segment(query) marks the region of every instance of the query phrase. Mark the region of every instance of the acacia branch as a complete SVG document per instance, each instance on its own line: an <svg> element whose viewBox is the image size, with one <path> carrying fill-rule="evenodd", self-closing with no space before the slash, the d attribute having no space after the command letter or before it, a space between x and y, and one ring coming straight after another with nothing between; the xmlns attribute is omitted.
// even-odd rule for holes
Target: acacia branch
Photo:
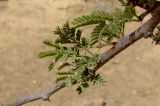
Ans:
<svg viewBox="0 0 160 106"><path fill-rule="evenodd" d="M131 45L141 38L146 37L152 33L157 25L160 23L160 4L159 7L152 12L152 16L149 20L136 30L135 31L131 33L126 36L123 37L119 39L117 43L110 49L104 53L102 54L100 54L100 60L96 67L95 66L94 71L96 71L101 67L115 56L125 49L129 46Z"/></svg>
<svg viewBox="0 0 160 106"><path fill-rule="evenodd" d="M50 96L56 92L64 87L65 87L65 83L62 81L63 82L59 82L55 85L54 85L47 90L46 91L37 93L24 96L16 101L12 103L5 105L1 105L4 106L20 106L27 103L37 100L41 99L47 101L49 101Z"/></svg>
<svg viewBox="0 0 160 106"><path fill-rule="evenodd" d="M99 55L100 59L100 60L94 68L93 71L95 72L110 60L115 56L121 52L129 46L131 45L141 38L148 35L150 32L152 33L156 26L159 24L160 20L160 6L158 6L158 8L153 11L153 15L152 16L149 20L136 30L133 32L119 39L118 41L113 47L102 54ZM40 92L36 94L33 94L25 96L12 103L4 105L1 106L19 106L27 103L33 101L40 99L44 100L48 100L49 101L50 96L61 89L65 87L65 83L66 82L62 81L54 85L49 89L43 92Z"/></svg>

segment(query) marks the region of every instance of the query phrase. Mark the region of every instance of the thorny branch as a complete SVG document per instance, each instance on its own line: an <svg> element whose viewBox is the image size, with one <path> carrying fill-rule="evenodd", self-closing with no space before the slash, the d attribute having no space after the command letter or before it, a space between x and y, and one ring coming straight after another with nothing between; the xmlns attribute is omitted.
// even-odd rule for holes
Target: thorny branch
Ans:
<svg viewBox="0 0 160 106"><path fill-rule="evenodd" d="M113 47L102 54L99 55L100 59L100 60L95 67L93 71L95 72L110 60L119 53L125 49L129 46L131 45L141 38L142 38L148 34L148 33L153 32L153 31L155 28L160 22L160 5L158 5L156 9L154 9L152 13L153 13L151 18L145 23L143 25L133 32L119 39L118 41ZM40 99L44 100L48 100L48 102L51 95L65 87L65 83L62 81L54 85L49 89L43 92L38 92L40 93L28 95L21 98L16 101L9 104L3 105L1 106L19 106L27 103L33 101Z"/></svg>

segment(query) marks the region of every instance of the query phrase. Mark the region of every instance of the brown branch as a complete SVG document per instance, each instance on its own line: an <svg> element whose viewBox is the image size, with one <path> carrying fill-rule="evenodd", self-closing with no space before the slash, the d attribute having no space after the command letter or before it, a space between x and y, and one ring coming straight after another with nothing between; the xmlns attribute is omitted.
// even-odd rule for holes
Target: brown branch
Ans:
<svg viewBox="0 0 160 106"><path fill-rule="evenodd" d="M95 66L94 71L96 71L101 67L115 56L125 49L129 46L131 45L141 38L145 37L149 34L152 33L156 26L159 24L160 20L160 7L158 8L154 11L153 12L152 17L145 23L135 31L126 36L123 37L119 39L115 46L114 46L110 49L104 53L102 54L100 54L100 60L96 67Z"/></svg>
<svg viewBox="0 0 160 106"><path fill-rule="evenodd" d="M100 54L100 60L95 67L93 71L95 72L110 60L119 53L128 47L141 38L147 35L149 31L150 32L153 32L154 28L159 24L160 20L160 7L158 7L154 12L151 18L152 19L150 19L135 31L130 34L119 39L115 46L110 49L104 53L102 54ZM27 96L25 96L12 103L5 105L1 105L4 106L19 106L27 103L33 101L40 99L45 100L49 100L49 97L56 92L65 87L65 83L62 81L53 86L49 89L43 92L40 92L36 94L32 94Z"/></svg>
<svg viewBox="0 0 160 106"><path fill-rule="evenodd" d="M5 105L1 105L4 106L18 106L34 101L40 99L47 101L49 101L50 96L64 87L65 87L65 83L63 81L58 83L57 84L52 86L52 87L47 90L43 92L41 92L34 94L24 96L16 101L12 103Z"/></svg>

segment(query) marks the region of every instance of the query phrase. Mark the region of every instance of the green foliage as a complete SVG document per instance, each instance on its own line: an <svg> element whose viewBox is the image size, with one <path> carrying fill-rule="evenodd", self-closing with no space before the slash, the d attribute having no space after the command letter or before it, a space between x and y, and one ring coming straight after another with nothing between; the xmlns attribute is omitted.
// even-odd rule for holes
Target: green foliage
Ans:
<svg viewBox="0 0 160 106"><path fill-rule="evenodd" d="M56 53L55 52L51 50L49 51L40 52L38 56L40 58L51 56L52 56Z"/></svg>
<svg viewBox="0 0 160 106"><path fill-rule="evenodd" d="M106 22L104 21L102 22L101 22L95 27L91 33L91 38L90 36L91 42L90 40L90 45L94 45L95 44L103 39L103 37L106 37L104 35L106 31L108 26L104 23Z"/></svg>
<svg viewBox="0 0 160 106"><path fill-rule="evenodd" d="M47 39L43 41L43 43L49 46L58 48L58 45L55 44L54 41L50 40L47 40Z"/></svg>
<svg viewBox="0 0 160 106"><path fill-rule="evenodd" d="M89 15L82 16L74 19L72 23L75 27L80 27L88 25L97 24L100 22L101 22L107 19L110 20L111 19L110 14L103 11L95 11L93 12Z"/></svg>
<svg viewBox="0 0 160 106"><path fill-rule="evenodd" d="M106 84L106 82L98 73L93 80L92 82L94 83L92 84L102 87Z"/></svg>
<svg viewBox="0 0 160 106"><path fill-rule="evenodd" d="M90 41L90 45L92 46L97 43L101 43L103 41L109 42L115 38L119 38L120 36L124 35L124 28L125 22L130 22L135 15L135 11L132 5L127 5L124 10L119 9L115 9L115 11L111 12L112 13L101 11L95 11L93 12L89 15L84 16L76 18L72 22L75 27L80 27L88 25L97 24L96 26L91 33Z"/></svg>
<svg viewBox="0 0 160 106"><path fill-rule="evenodd" d="M55 34L59 35L59 37L56 41L55 43L63 43L61 44L66 43L76 43L80 42L81 34L81 30L78 29L77 31L76 28L70 27L68 22L65 24L64 24L62 28L58 27L56 29L54 32Z"/></svg>
<svg viewBox="0 0 160 106"><path fill-rule="evenodd" d="M45 51L39 53L39 58L48 57L51 59L47 69L52 70L56 65L58 70L57 74L59 75L59 76L56 81L56 82L64 80L67 86L71 86L75 83L77 83L77 89L76 89L78 93L81 93L87 88L91 85L97 85L101 87L104 86L106 81L103 80L101 76L94 71L93 70L96 65L99 61L99 55L96 53L92 53L91 48L95 48L95 45L100 45L102 42L108 45L110 45L113 40L117 40L123 36L124 36L124 31L125 23L127 22L131 22L136 14L135 9L133 5L127 4L127 1L122 0L118 0L121 1L121 2L124 7L124 9L116 9L112 12L99 11L95 11L90 14L75 18L71 23L67 22L61 27L59 26L55 29L54 34L57 35L57 39L53 40L45 40L42 42L46 45L51 47L51 50ZM81 27L89 25L93 25L94 24L95 25L89 37L84 37L82 32ZM159 33L157 33L154 39L157 45L160 41Z"/></svg>

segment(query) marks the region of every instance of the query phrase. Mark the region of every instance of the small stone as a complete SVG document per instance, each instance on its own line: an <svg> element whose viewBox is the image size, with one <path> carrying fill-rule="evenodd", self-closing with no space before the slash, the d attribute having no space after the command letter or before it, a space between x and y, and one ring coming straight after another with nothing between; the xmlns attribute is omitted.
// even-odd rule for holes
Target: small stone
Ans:
<svg viewBox="0 0 160 106"><path fill-rule="evenodd" d="M136 90L133 90L132 93L133 94L135 95L137 92Z"/></svg>
<svg viewBox="0 0 160 106"><path fill-rule="evenodd" d="M121 63L117 60L116 60L112 62L112 64L116 64Z"/></svg>
<svg viewBox="0 0 160 106"><path fill-rule="evenodd" d="M38 82L35 80L33 80L32 83L35 84Z"/></svg>
<svg viewBox="0 0 160 106"><path fill-rule="evenodd" d="M140 60L140 57L136 57L136 60Z"/></svg>

